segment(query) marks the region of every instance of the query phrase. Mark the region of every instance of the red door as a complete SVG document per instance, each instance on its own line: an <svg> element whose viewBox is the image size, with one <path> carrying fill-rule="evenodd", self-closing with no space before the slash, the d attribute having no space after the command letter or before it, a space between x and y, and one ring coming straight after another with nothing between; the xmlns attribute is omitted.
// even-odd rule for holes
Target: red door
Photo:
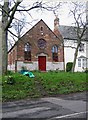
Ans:
<svg viewBox="0 0 88 120"><path fill-rule="evenodd" d="M39 56L38 58L38 62L39 70L42 71L46 71L46 56Z"/></svg>

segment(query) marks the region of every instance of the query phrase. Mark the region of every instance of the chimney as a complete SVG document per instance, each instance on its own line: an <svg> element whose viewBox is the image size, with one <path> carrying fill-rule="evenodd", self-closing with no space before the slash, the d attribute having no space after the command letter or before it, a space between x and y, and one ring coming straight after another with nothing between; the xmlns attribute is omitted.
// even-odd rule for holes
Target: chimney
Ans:
<svg viewBox="0 0 88 120"><path fill-rule="evenodd" d="M54 21L54 33L58 36L60 36L61 35L59 29L59 19L57 15Z"/></svg>
<svg viewBox="0 0 88 120"><path fill-rule="evenodd" d="M54 31L58 30L59 28L59 19L57 15L54 21Z"/></svg>

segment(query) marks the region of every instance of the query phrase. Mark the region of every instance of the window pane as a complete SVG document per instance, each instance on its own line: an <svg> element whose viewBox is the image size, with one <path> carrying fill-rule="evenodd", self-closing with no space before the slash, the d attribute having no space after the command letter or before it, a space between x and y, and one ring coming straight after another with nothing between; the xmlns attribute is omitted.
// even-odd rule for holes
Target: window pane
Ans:
<svg viewBox="0 0 88 120"><path fill-rule="evenodd" d="M58 62L58 57L57 53L53 53L53 61Z"/></svg>
<svg viewBox="0 0 88 120"><path fill-rule="evenodd" d="M81 67L81 59L78 59L78 67Z"/></svg>
<svg viewBox="0 0 88 120"><path fill-rule="evenodd" d="M31 51L31 45L28 43L26 43L25 46L25 51Z"/></svg>
<svg viewBox="0 0 88 120"><path fill-rule="evenodd" d="M83 59L82 62L82 67L86 67L86 59Z"/></svg>
<svg viewBox="0 0 88 120"><path fill-rule="evenodd" d="M31 61L31 45L28 43L26 43L24 47L25 47L24 50L24 59L30 61Z"/></svg>
<svg viewBox="0 0 88 120"><path fill-rule="evenodd" d="M58 47L56 45L55 47L55 53L59 52L58 51Z"/></svg>
<svg viewBox="0 0 88 120"><path fill-rule="evenodd" d="M27 60L31 61L31 52L29 51L30 52L26 51L25 50L24 55L25 60Z"/></svg>
<svg viewBox="0 0 88 120"><path fill-rule="evenodd" d="M52 47L52 52L54 53L58 53L58 47L56 45Z"/></svg>
<svg viewBox="0 0 88 120"><path fill-rule="evenodd" d="M84 45L85 44L81 43L79 49L79 51L84 51Z"/></svg>
<svg viewBox="0 0 88 120"><path fill-rule="evenodd" d="M54 54L54 47L52 47L52 51Z"/></svg>
<svg viewBox="0 0 88 120"><path fill-rule="evenodd" d="M58 62L58 48L55 44L52 48L52 57L53 61Z"/></svg>

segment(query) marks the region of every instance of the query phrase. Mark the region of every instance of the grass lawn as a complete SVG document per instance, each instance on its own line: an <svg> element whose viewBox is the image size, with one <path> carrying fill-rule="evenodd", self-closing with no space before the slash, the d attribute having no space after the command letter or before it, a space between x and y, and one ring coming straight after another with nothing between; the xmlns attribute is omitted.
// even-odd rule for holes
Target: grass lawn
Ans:
<svg viewBox="0 0 88 120"><path fill-rule="evenodd" d="M22 74L16 73L12 73L11 75L15 81L15 83L11 85L12 84L7 84L7 80L8 76L3 76L2 79L2 100L5 101L10 101L22 99L29 98L34 98L46 96L57 95L62 94L66 94L70 93L83 91L88 90L87 87L87 74L85 73L77 73L61 72L39 72L37 71L32 73L35 75L35 78L30 78L27 76L23 76Z"/></svg>

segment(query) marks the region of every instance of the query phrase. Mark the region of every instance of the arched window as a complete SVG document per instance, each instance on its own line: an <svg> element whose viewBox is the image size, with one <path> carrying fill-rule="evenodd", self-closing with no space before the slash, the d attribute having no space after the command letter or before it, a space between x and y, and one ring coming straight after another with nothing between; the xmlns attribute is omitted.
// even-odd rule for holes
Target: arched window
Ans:
<svg viewBox="0 0 88 120"><path fill-rule="evenodd" d="M56 45L55 44L52 48L52 57L53 61L58 62L58 46Z"/></svg>
<svg viewBox="0 0 88 120"><path fill-rule="evenodd" d="M41 25L41 31L43 31L43 27Z"/></svg>
<svg viewBox="0 0 88 120"><path fill-rule="evenodd" d="M24 47L24 59L30 61L31 61L31 45L28 43L26 43Z"/></svg>

